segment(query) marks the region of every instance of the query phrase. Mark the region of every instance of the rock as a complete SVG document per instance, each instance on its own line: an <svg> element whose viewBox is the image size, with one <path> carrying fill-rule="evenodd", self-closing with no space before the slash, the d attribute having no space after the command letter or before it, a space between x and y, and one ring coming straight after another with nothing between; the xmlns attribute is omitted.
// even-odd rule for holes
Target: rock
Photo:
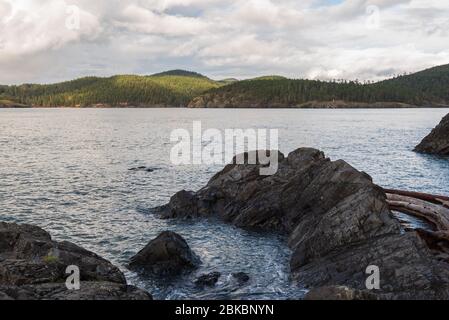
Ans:
<svg viewBox="0 0 449 320"><path fill-rule="evenodd" d="M195 282L196 285L200 287L209 286L211 287L215 285L218 281L221 276L221 273L217 272L211 272L213 273L205 274L201 275Z"/></svg>
<svg viewBox="0 0 449 320"><path fill-rule="evenodd" d="M136 167L128 169L130 171L138 171L149 172L149 173L153 172L157 170L157 168L148 167L144 166L138 166L140 167Z"/></svg>
<svg viewBox="0 0 449 320"><path fill-rule="evenodd" d="M134 270L139 269L158 275L173 275L196 268L201 263L199 258L189 247L186 241L179 235L173 232L165 231L160 234L157 238L151 241L139 252L130 259L129 267Z"/></svg>
<svg viewBox="0 0 449 320"><path fill-rule="evenodd" d="M28 298L33 299L51 299L65 296L77 296L81 298L89 299L98 293L98 297L106 297L105 292L102 288L106 288L110 298L139 299L143 297L151 297L148 293L126 284L126 279L122 272L108 261L89 251L69 242L59 242L53 241L47 232L37 226L0 222L0 299L8 297L14 299ZM68 275L64 272L69 265L76 265L80 270L81 290L71 293L65 286L65 281Z"/></svg>
<svg viewBox="0 0 449 320"><path fill-rule="evenodd" d="M321 287L313 289L307 293L304 299L307 300L343 300L347 301L352 300L377 300L378 296L370 292L366 291L355 290L347 287L341 286L331 286L327 287Z"/></svg>
<svg viewBox="0 0 449 320"><path fill-rule="evenodd" d="M164 218L184 218L216 216L239 227L282 232L288 236L288 243L292 250L291 267L294 279L301 285L310 288L328 286L345 286L358 290L365 290L366 268L372 265L379 266L381 274L381 290L375 293L393 299L449 299L449 265L436 259L425 243L416 232L404 232L399 222L389 210L383 189L373 183L370 176L357 170L344 161L331 161L318 149L302 148L292 152L285 158L280 154L278 172L271 176L259 176L260 165L230 164L212 178L206 186L196 193L184 191L174 195L169 204L154 210Z"/></svg>
<svg viewBox="0 0 449 320"><path fill-rule="evenodd" d="M426 137L422 141L415 149L415 151L422 153L434 154L439 155L449 155L449 113L442 120L438 126Z"/></svg>
<svg viewBox="0 0 449 320"><path fill-rule="evenodd" d="M80 286L80 290L67 290L65 283L46 283L35 285L13 286L0 286L0 300L152 300L151 295L146 292L135 287L123 284L108 282L100 282L91 281L87 282L81 282Z"/></svg>
<svg viewBox="0 0 449 320"><path fill-rule="evenodd" d="M233 278L237 280L240 285L241 285L249 281L250 279L249 275L243 272L237 272L239 273L234 273L232 274Z"/></svg>

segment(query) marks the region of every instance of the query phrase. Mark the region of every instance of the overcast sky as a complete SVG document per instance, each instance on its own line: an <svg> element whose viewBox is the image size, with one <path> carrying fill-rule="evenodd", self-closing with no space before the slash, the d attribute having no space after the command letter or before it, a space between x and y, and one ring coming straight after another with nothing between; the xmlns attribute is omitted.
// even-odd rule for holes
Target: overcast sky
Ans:
<svg viewBox="0 0 449 320"><path fill-rule="evenodd" d="M116 74L150 74L170 69L185 69L199 72L215 79L231 77L244 78L262 75L277 74L294 78L378 80L399 73L410 72L437 65L449 63L449 1L444 0L136 0L0 0L0 84L33 82L48 83L89 75L106 76Z"/></svg>

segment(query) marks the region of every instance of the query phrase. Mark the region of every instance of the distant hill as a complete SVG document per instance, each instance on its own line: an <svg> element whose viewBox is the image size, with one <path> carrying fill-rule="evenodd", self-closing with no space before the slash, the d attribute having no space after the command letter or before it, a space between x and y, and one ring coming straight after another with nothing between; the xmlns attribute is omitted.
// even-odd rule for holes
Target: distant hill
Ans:
<svg viewBox="0 0 449 320"><path fill-rule="evenodd" d="M251 79L249 80L282 80L289 79L283 76L274 75L270 75L268 76L262 76Z"/></svg>
<svg viewBox="0 0 449 320"><path fill-rule="evenodd" d="M217 82L224 85L231 84L239 81L238 79L234 78L225 78L227 79L218 80Z"/></svg>
<svg viewBox="0 0 449 320"><path fill-rule="evenodd" d="M276 76L262 77L234 83L223 87L215 88L192 100L188 107L201 108L229 108L252 107L256 108L283 107L325 108L358 107L394 107L427 106L437 107L442 106L449 106L449 65L444 65L419 72L414 74L401 76L375 83L368 83L364 84L353 81L339 82L334 81L294 80Z"/></svg>
<svg viewBox="0 0 449 320"><path fill-rule="evenodd" d="M198 74L193 74L186 71L181 76L181 71L171 71L166 74L162 73L157 75L149 76L122 75L107 78L87 77L60 83L47 85L33 84L26 84L17 86L0 87L0 99L8 99L18 103L38 106L55 107L59 106L74 107L89 107L93 106L118 107L140 106L145 107L185 107L195 97L211 89L219 87L220 84Z"/></svg>
<svg viewBox="0 0 449 320"><path fill-rule="evenodd" d="M177 69L176 70L172 70L154 74L152 76L156 77L163 76L181 76L199 78L205 78L209 79L207 77L199 73L195 72Z"/></svg>
<svg viewBox="0 0 449 320"><path fill-rule="evenodd" d="M65 82L47 85L33 84L25 84L17 86L0 86L0 107L22 106L69 107L156 107L231 108L251 107L258 108L293 107L304 108L349 108L431 106L432 107L449 106L449 65L444 65L408 75L399 76L395 78L374 83L360 83L356 81L343 81L345 82L289 79L281 76L266 76L242 81L232 78L215 81L195 72L180 70L172 70L148 76L122 75L105 78L95 77L87 77Z"/></svg>

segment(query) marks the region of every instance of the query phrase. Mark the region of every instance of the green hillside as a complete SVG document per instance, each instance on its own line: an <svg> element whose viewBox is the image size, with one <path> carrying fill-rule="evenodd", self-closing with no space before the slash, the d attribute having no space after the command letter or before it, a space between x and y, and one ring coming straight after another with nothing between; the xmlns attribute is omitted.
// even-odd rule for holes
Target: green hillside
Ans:
<svg viewBox="0 0 449 320"><path fill-rule="evenodd" d="M444 65L408 75L401 76L375 83L360 83L356 81L339 82L335 81L296 80L278 76L266 76L243 81L229 79L214 81L198 73L181 70L173 70L149 76L122 75L107 78L89 77L50 85L28 84L16 86L0 86L0 101L5 101L0 106L25 105L54 107L61 106L81 107L98 106L122 107L133 106L150 107L154 106L165 107L183 107L187 106L201 108L205 107L226 108L253 107L369 107L388 106L393 107L414 105L419 106L436 106L449 105L449 65Z"/></svg>
<svg viewBox="0 0 449 320"><path fill-rule="evenodd" d="M106 78L88 77L66 82L48 85L26 84L18 86L0 87L0 98L12 100L24 104L49 107L62 106L83 107L101 104L109 106L166 106L173 107L186 106L192 98L201 94L210 89L217 88L219 84L203 76L193 75L187 71L185 75L163 74L148 76L122 75Z"/></svg>
<svg viewBox="0 0 449 320"><path fill-rule="evenodd" d="M368 83L364 84L353 81L348 82L301 80L294 80L281 77L264 77L233 83L229 85L211 90L191 102L190 107L214 107L218 108L245 107L283 107L300 106L315 101L320 101L324 102L333 101L355 102L369 104L381 102L392 103L401 103L420 106L428 106L449 105L449 64L422 71L417 73L375 83Z"/></svg>

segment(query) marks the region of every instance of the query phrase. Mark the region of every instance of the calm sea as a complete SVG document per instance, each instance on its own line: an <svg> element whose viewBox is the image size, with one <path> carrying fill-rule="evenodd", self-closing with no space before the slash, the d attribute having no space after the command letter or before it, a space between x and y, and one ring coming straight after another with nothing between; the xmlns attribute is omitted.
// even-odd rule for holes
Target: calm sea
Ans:
<svg viewBox="0 0 449 320"><path fill-rule="evenodd" d="M283 299L299 297L304 293L290 281L288 266L290 252L281 236L274 234L261 234L245 231L214 221L181 222L160 220L148 213L149 208L166 203L172 194L181 189L195 190L201 188L221 166L173 166L170 162L170 132L181 127L192 131L192 121L201 121L203 128L254 128L279 129L280 150L286 153L303 146L319 148L333 159L343 159L372 176L377 184L387 187L449 195L449 159L417 154L411 150L449 111L445 109L359 110L206 110L174 109L2 109L0 113L0 220L36 224L51 232L55 239L72 241L107 258L124 270L130 283L146 288L159 299L207 298L252 299ZM190 276L166 281L141 277L127 270L125 266L129 258L162 230L173 230L184 236L203 261L202 267ZM216 270L224 274L214 289L199 290L191 283L197 275ZM248 273L252 279L247 286L237 287L230 274L242 271ZM153 172L128 170L140 166L152 168Z"/></svg>

